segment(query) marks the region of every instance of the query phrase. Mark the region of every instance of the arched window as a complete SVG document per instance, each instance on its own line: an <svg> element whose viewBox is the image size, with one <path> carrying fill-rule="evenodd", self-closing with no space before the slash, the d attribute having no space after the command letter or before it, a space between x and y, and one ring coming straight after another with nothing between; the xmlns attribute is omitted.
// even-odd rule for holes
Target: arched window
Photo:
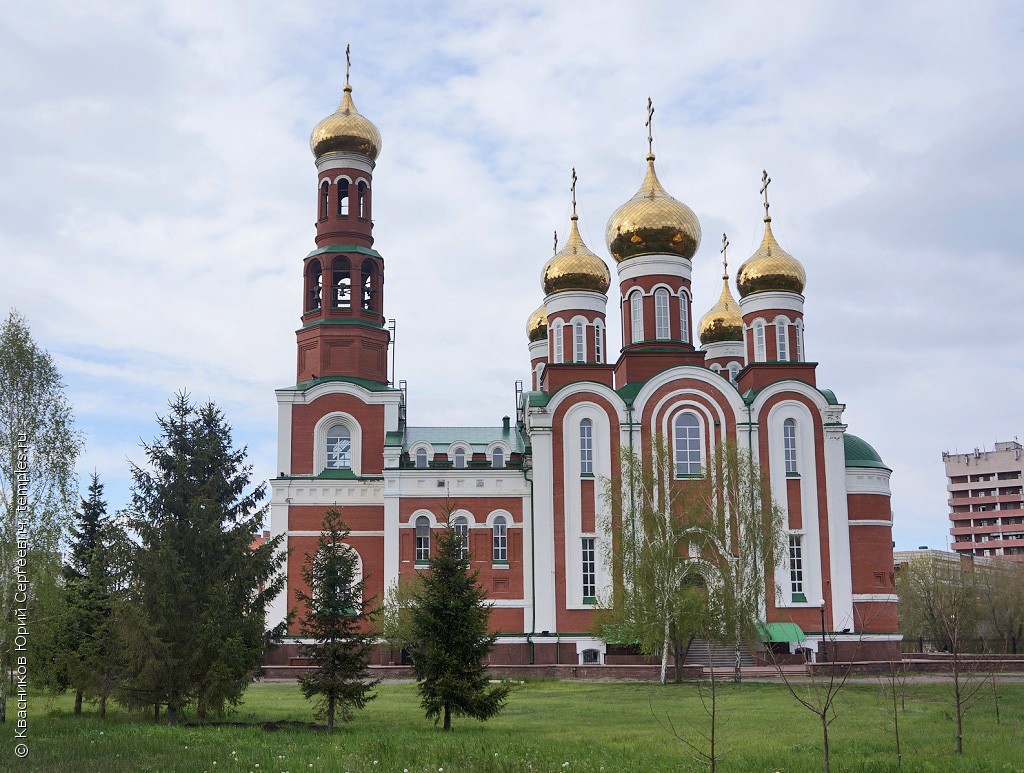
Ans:
<svg viewBox="0 0 1024 773"><path fill-rule="evenodd" d="M505 465L505 461L504 450L499 447L493 449L492 454L492 468L503 468Z"/></svg>
<svg viewBox="0 0 1024 773"><path fill-rule="evenodd" d="M322 268L321 264L319 260L314 259L307 264L306 275L306 312L321 309L322 285L323 281Z"/></svg>
<svg viewBox="0 0 1024 773"><path fill-rule="evenodd" d="M754 358L755 362L764 362L766 358L765 331L765 323L761 320L757 320L754 324L753 328L754 340Z"/></svg>
<svg viewBox="0 0 1024 773"><path fill-rule="evenodd" d="M563 348L564 344L563 335L563 322L557 321L552 327L553 345L553 362L559 364L563 362Z"/></svg>
<svg viewBox="0 0 1024 773"><path fill-rule="evenodd" d="M415 451L415 467L419 469L423 469L427 468L428 464L427 452L425 448L421 447Z"/></svg>
<svg viewBox="0 0 1024 773"><path fill-rule="evenodd" d="M788 333L788 320L784 317L778 317L775 321L777 348L777 361L789 361Z"/></svg>
<svg viewBox="0 0 1024 773"><path fill-rule="evenodd" d="M642 293L636 290L630 297L631 323L631 342L636 343L644 340L643 321L643 314Z"/></svg>
<svg viewBox="0 0 1024 773"><path fill-rule="evenodd" d="M721 374L722 369L721 365L716 363L711 366L711 370L717 374Z"/></svg>
<svg viewBox="0 0 1024 773"><path fill-rule="evenodd" d="M364 310L373 310L375 305L374 300L374 284L375 266L372 260L366 258L362 265L362 304L361 308Z"/></svg>
<svg viewBox="0 0 1024 773"><path fill-rule="evenodd" d="M364 218L368 217L368 205L367 186L365 181L360 180L357 186L358 210L358 215L360 218Z"/></svg>
<svg viewBox="0 0 1024 773"><path fill-rule="evenodd" d="M336 257L332 265L332 307L338 309L346 309L351 307L351 278L350 265L348 259L344 257Z"/></svg>
<svg viewBox="0 0 1024 773"><path fill-rule="evenodd" d="M580 423L580 473L584 475L593 475L593 423L591 419L583 419Z"/></svg>
<svg viewBox="0 0 1024 773"><path fill-rule="evenodd" d="M732 384L736 386L738 374L740 369L739 363L735 362L730 362L728 366L729 375L729 379Z"/></svg>
<svg viewBox="0 0 1024 773"><path fill-rule="evenodd" d="M338 216L348 217L349 213L349 198L350 194L349 190L350 184L348 179L343 178L338 181L338 201L337 212Z"/></svg>
<svg viewBox="0 0 1024 773"><path fill-rule="evenodd" d="M415 522L415 533L416 537L415 550L415 561L419 563L428 562L430 557L430 519L426 516L419 516Z"/></svg>
<svg viewBox="0 0 1024 773"><path fill-rule="evenodd" d="M670 336L669 304L669 293L665 288L660 288L655 291L654 297L655 304L656 338L660 340L668 340Z"/></svg>
<svg viewBox="0 0 1024 773"><path fill-rule="evenodd" d="M604 327L600 320L595 321L595 357L597 363L604 363Z"/></svg>
<svg viewBox="0 0 1024 773"><path fill-rule="evenodd" d="M796 361L801 362L805 361L804 346L804 336L803 319L798 319L795 324L796 328Z"/></svg>
<svg viewBox="0 0 1024 773"><path fill-rule="evenodd" d="M699 421L693 413L679 413L674 422L674 449L676 472L676 477L684 477L700 475L702 462L700 427Z"/></svg>
<svg viewBox="0 0 1024 773"><path fill-rule="evenodd" d="M574 334L574 362L586 362L585 341L585 329L583 323L578 322L573 324Z"/></svg>
<svg viewBox="0 0 1024 773"><path fill-rule="evenodd" d="M459 516L454 519L453 524L454 533L460 537L460 545L458 557L461 561L469 557L469 527L468 520L463 516Z"/></svg>
<svg viewBox="0 0 1024 773"><path fill-rule="evenodd" d="M493 563L507 563L508 559L507 546L507 523L504 516L498 516L493 519L492 534L492 542L493 546L492 559Z"/></svg>
<svg viewBox="0 0 1024 773"><path fill-rule="evenodd" d="M680 340L687 343L690 341L689 322L689 296L683 289L680 293Z"/></svg>
<svg viewBox="0 0 1024 773"><path fill-rule="evenodd" d="M453 453L453 464L454 468L462 469L466 467L466 450L462 447L457 447Z"/></svg>
<svg viewBox="0 0 1024 773"><path fill-rule="evenodd" d="M797 463L796 423L794 418L789 418L784 421L783 428L785 471L788 474L798 474Z"/></svg>
<svg viewBox="0 0 1024 773"><path fill-rule="evenodd" d="M319 211L318 216L319 220L323 220L327 219L328 213L329 189L329 180L324 180L320 186L319 205Z"/></svg>
<svg viewBox="0 0 1024 773"><path fill-rule="evenodd" d="M326 467L330 469L351 469L351 434L347 425L339 424L334 426L328 431L326 440L327 444Z"/></svg>

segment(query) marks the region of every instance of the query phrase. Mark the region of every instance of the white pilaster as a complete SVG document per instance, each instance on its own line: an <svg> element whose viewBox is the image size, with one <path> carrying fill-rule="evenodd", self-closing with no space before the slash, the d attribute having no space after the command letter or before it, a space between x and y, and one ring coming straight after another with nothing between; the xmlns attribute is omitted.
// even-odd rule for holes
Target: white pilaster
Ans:
<svg viewBox="0 0 1024 773"><path fill-rule="evenodd" d="M533 457L534 483L534 506L533 519L535 555L536 611L536 631L556 631L555 554L553 512L553 473L554 465L552 443L552 431L550 427L533 427L530 432Z"/></svg>

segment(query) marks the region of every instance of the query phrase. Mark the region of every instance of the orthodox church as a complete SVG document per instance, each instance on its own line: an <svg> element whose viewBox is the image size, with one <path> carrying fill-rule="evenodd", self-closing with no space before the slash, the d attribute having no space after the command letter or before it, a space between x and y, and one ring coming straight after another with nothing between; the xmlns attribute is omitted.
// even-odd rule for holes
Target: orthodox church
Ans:
<svg viewBox="0 0 1024 773"><path fill-rule="evenodd" d="M613 663L616 652L592 632L596 605L613 583L606 546L612 514L600 482L618 476L622 447L651 458L655 436L668 439L674 476L681 480L703 477L717 443L728 437L754 453L786 518L785 555L769 580L765 621L796 623L773 630L802 631L789 645L816 651L826 635L839 656L888 657L898 649L889 482L891 472L870 445L846 431L843 403L816 383L816 363L808 360L804 314L805 269L773 236L765 176L764 234L760 246L736 272L737 302L724 269L720 298L695 324L691 300L692 261L702 235L695 212L669 194L657 179L654 154L646 155L646 174L638 191L610 215L604 241L618 278L614 290L608 263L583 242L574 209L567 241L544 266L541 278L542 303L527 319L530 388L521 390L517 414L489 427L416 427L406 412L406 385L389 378L384 289L385 262L373 239L373 173L383 143L377 127L356 110L347 76L339 108L316 125L310 138L317 171L316 247L303 259L301 325L297 332L296 384L278 390L278 476L272 480L271 533L286 538L288 585L270 611L270 622L282 620L295 605L304 559L315 547L326 510L341 509L369 596L380 599L401 580L429 569L433 537L450 516L493 607L491 622L499 637L491 662L513 664ZM622 341L617 356L606 332L609 297L621 315Z"/></svg>

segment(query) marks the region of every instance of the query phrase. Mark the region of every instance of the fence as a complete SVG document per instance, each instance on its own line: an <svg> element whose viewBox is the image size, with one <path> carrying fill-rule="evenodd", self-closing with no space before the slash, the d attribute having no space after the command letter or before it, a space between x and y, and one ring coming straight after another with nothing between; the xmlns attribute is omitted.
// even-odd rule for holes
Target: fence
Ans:
<svg viewBox="0 0 1024 773"><path fill-rule="evenodd" d="M1017 637L1011 636L1006 639L984 638L960 639L960 651L964 653L981 654L1008 654L1013 655L1022 654L1019 646L1024 644L1018 641ZM951 645L949 640L937 640L921 638L909 638L905 637L902 643L902 652L907 653L951 652Z"/></svg>

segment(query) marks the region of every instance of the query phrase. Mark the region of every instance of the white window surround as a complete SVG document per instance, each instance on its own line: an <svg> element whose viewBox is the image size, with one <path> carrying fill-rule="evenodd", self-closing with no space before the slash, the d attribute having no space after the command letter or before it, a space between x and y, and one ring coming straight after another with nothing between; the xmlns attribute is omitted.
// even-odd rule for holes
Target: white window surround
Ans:
<svg viewBox="0 0 1024 773"><path fill-rule="evenodd" d="M776 333L776 361L789 361L789 342L788 335L789 321L786 317L778 316L774 321Z"/></svg>
<svg viewBox="0 0 1024 773"><path fill-rule="evenodd" d="M799 469L797 459L797 424L795 418L786 418L783 423L783 437L785 470L787 474L797 474Z"/></svg>
<svg viewBox="0 0 1024 773"><path fill-rule="evenodd" d="M644 340L643 317L643 293L639 290L635 290L629 295L630 315L631 343L636 343Z"/></svg>
<svg viewBox="0 0 1024 773"><path fill-rule="evenodd" d="M760 319L754 321L752 326L754 357L754 362L766 362L765 322Z"/></svg>
<svg viewBox="0 0 1024 773"><path fill-rule="evenodd" d="M465 515L459 515L452 518L451 525L456 534L461 534L461 542L459 558L469 558L469 538L470 524Z"/></svg>
<svg viewBox="0 0 1024 773"><path fill-rule="evenodd" d="M564 361L564 323L560 321L556 321L551 327L551 332L553 340L552 355L553 363L560 364Z"/></svg>
<svg viewBox="0 0 1024 773"><path fill-rule="evenodd" d="M604 363L604 336L605 332L603 323L599 320L596 320L594 325L595 329L595 354L596 362L600 363Z"/></svg>
<svg viewBox="0 0 1024 773"><path fill-rule="evenodd" d="M351 438L350 456L351 460L350 468L354 475L359 476L361 472L361 451L362 441L361 428L357 420L350 414L343 412L333 412L325 415L317 422L314 428L313 465L313 475L319 475L327 469L327 435L330 429L337 425L343 425L349 430Z"/></svg>
<svg viewBox="0 0 1024 773"><path fill-rule="evenodd" d="M573 361L581 363L586 361L586 341L585 324L581 322L573 322L573 328L574 354Z"/></svg>
<svg viewBox="0 0 1024 773"><path fill-rule="evenodd" d="M489 463L493 465L493 456L495 451L499 449L502 453L504 462L503 467L508 465L511 452L511 449L509 445L503 441L494 441L487 446L485 450L486 457Z"/></svg>
<svg viewBox="0 0 1024 773"><path fill-rule="evenodd" d="M736 362L730 362L728 366L729 375L729 379L731 383L735 385L737 380L738 374L740 370L740 365Z"/></svg>
<svg viewBox="0 0 1024 773"><path fill-rule="evenodd" d="M496 515L491 523L492 539L492 563L507 563L508 559L508 519L503 515Z"/></svg>
<svg viewBox="0 0 1024 773"><path fill-rule="evenodd" d="M541 387L542 374L544 363L539 363L534 370L534 380L535 378L534 389L535 391L539 391Z"/></svg>
<svg viewBox="0 0 1024 773"><path fill-rule="evenodd" d="M804 324L802 319L798 319L795 324L796 330L796 361L801 362L805 362L804 343Z"/></svg>
<svg viewBox="0 0 1024 773"><path fill-rule="evenodd" d="M594 467L594 429L593 422L590 418L585 418L580 421L579 428L580 458L580 475L593 475Z"/></svg>
<svg viewBox="0 0 1024 773"><path fill-rule="evenodd" d="M429 444L420 442L415 444L410 448L409 453L410 459L415 466L417 455L422 450L426 456L426 464L424 468L418 468L420 469L424 469L428 467L434 456L434 448Z"/></svg>
<svg viewBox="0 0 1024 773"><path fill-rule="evenodd" d="M654 336L659 340L669 340L670 334L669 292L664 288L658 288L654 293L656 331Z"/></svg>
<svg viewBox="0 0 1024 773"><path fill-rule="evenodd" d="M458 469L467 469L472 456L472 449L463 442L458 442L453 444L449 447L447 455L452 464L453 468ZM463 463L461 466L456 464L456 457L461 452L463 456Z"/></svg>
<svg viewBox="0 0 1024 773"><path fill-rule="evenodd" d="M706 448L703 423L700 416L692 411L684 410L675 414L672 420L672 451L674 478L686 478L702 475L705 467ZM692 458L696 452L696 459Z"/></svg>
<svg viewBox="0 0 1024 773"><path fill-rule="evenodd" d="M679 294L680 300L680 340L686 343L690 343L689 326L689 307L690 299L688 294L684 288Z"/></svg>

